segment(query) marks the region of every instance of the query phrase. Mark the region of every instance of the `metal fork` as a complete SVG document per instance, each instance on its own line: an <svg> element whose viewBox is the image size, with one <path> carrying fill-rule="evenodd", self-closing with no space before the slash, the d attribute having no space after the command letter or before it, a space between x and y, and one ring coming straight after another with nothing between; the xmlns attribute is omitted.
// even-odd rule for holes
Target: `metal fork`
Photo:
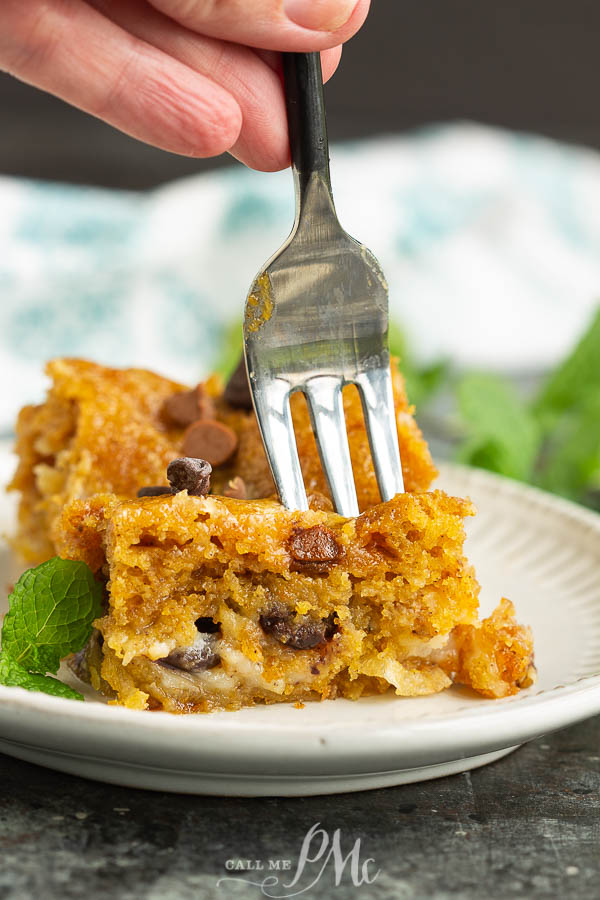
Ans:
<svg viewBox="0 0 600 900"><path fill-rule="evenodd" d="M291 509L307 510L308 505L294 434L289 400L291 392L302 391L306 397L321 461L336 511L345 516L359 515L342 401L342 386L353 382L359 389L375 473L383 501L404 490L392 391L388 342L388 291L382 269L370 251L343 231L335 211L330 180L328 146L319 53L283 55L286 100L296 199L296 217L290 236L255 279L246 301L244 331L246 364L258 423L281 504Z"/></svg>

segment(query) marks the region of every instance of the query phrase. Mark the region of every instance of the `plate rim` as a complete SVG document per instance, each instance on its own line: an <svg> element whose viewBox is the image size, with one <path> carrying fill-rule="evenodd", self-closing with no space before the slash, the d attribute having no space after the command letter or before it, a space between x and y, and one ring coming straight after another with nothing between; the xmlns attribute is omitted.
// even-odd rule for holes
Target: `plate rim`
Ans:
<svg viewBox="0 0 600 900"><path fill-rule="evenodd" d="M15 726L21 734L29 730L26 719L35 720L37 739L29 746L48 747L48 739L55 732L79 733L78 745L93 745L94 737L104 729L118 728L124 746L132 747L153 737L154 742L173 750L173 737L197 738L202 735L210 745L205 753L213 759L221 752L224 764L238 767L241 759L248 765L267 755L272 768L274 757L285 756L285 770L293 763L294 771L322 762L325 750L339 762L380 760L401 750L403 756L439 741L445 746L444 759L453 747L463 756L466 748L508 746L581 720L600 711L600 672L536 691L535 686L514 697L495 700L480 698L478 703L428 715L411 715L407 706L407 721L382 722L375 705L405 701L402 697L365 698L356 702L342 698L321 703L346 704L357 710L368 704L367 719L375 715L376 722L369 721L369 738L366 742L363 729L365 718L356 717L344 721L312 722L299 715L298 722L263 721L253 724L247 710L242 718L232 711L183 715L135 710L99 702L80 703L18 688L0 687L0 724ZM480 484L512 497L516 496L586 527L600 538L600 514L529 485L486 471L452 463L440 464L440 476L457 476L465 482L467 490ZM204 754L197 744L192 758L198 763ZM273 754L273 735L277 736L277 754ZM232 740L243 735L243 743ZM116 758L105 752L104 759Z"/></svg>

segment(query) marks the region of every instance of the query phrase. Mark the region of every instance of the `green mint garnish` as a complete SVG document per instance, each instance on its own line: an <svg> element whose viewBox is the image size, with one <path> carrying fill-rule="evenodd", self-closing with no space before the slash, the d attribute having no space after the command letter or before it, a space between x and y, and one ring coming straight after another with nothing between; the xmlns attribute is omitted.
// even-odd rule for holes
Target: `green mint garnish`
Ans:
<svg viewBox="0 0 600 900"><path fill-rule="evenodd" d="M443 360L439 360L427 366L420 366L415 360L410 351L408 342L399 325L391 320L389 327L389 345L391 355L399 359L399 367L404 377L408 402L416 406L417 412L425 406L448 379L450 372L448 363Z"/></svg>
<svg viewBox="0 0 600 900"><path fill-rule="evenodd" d="M555 423L553 429L547 435L544 451L536 477L536 483L543 488L575 500L583 500L592 505L598 506L600 482L600 388L596 391L582 391L582 395L572 409L565 411Z"/></svg>
<svg viewBox="0 0 600 900"><path fill-rule="evenodd" d="M535 418L509 383L492 374L472 374L466 376L460 381L457 391L459 409L465 426L465 442L459 450L458 455L461 461L499 472L519 480L530 480L541 441L540 429Z"/></svg>
<svg viewBox="0 0 600 900"><path fill-rule="evenodd" d="M537 485L544 489L600 509L600 310L598 310L587 329L571 352L546 379L537 396L528 402L522 399L508 380L487 374L469 374L459 380L457 390L458 407L464 430L462 442L457 449L458 460Z"/></svg>
<svg viewBox="0 0 600 900"><path fill-rule="evenodd" d="M9 610L4 619L0 660L0 683L82 700L83 696L47 674L57 672L62 658L83 648L91 634L93 620L101 615L102 588L87 565L80 561L65 560L55 557L35 568L27 570L18 581L9 599Z"/></svg>
<svg viewBox="0 0 600 900"><path fill-rule="evenodd" d="M223 376L223 378L228 379L236 368L243 352L243 340L242 319L235 318L225 327L221 336L217 357L214 361L213 366L214 371Z"/></svg>
<svg viewBox="0 0 600 900"><path fill-rule="evenodd" d="M68 699L83 700L83 695L54 677L32 673L23 668L9 657L3 654L0 657L0 684L11 687L20 687L34 691L40 691L57 696L64 697Z"/></svg>
<svg viewBox="0 0 600 900"><path fill-rule="evenodd" d="M400 358L400 368L404 375L409 401L417 406L417 419L434 399L445 418L440 425L439 414L429 415L430 436L455 443L455 456L459 461L533 484L600 510L600 307L573 349L544 381L537 395L526 397L516 389L511 379L488 373L458 373L442 361L426 366L420 365L410 351L410 344L396 323L390 322L389 338L391 354Z"/></svg>
<svg viewBox="0 0 600 900"><path fill-rule="evenodd" d="M572 351L550 376L546 381L533 406L535 412L540 418L548 420L551 427L559 415L586 401L588 395L597 396L600 392L600 309L598 309L589 326Z"/></svg>

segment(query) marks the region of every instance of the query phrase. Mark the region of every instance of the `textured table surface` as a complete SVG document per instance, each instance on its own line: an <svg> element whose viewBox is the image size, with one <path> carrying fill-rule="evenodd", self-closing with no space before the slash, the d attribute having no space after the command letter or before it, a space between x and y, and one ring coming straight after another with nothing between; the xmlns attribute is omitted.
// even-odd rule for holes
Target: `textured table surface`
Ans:
<svg viewBox="0 0 600 900"><path fill-rule="evenodd" d="M108 898L121 900L195 900L264 896L259 887L233 882L216 885L227 874L227 860L290 860L292 874L296 872L303 837L319 821L332 841L335 830L340 828L340 846L345 856L360 838L360 861L373 857L368 873L381 872L371 884L353 885L349 865L337 887L332 860L312 887L297 896L313 898L485 898L598 898L600 833L600 721L598 717L551 736L540 738L496 763L470 773L402 787L337 796L300 799L227 799L172 795L116 787L87 781L0 756L0 900L58 900ZM284 897L315 881L320 865L307 866L296 888L271 890ZM267 871L235 872L241 878L262 882Z"/></svg>

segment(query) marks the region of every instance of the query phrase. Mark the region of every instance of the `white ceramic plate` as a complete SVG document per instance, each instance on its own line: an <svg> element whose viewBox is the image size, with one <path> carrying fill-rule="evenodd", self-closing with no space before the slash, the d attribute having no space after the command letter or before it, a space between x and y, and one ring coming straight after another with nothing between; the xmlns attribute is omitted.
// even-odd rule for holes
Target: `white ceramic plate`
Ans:
<svg viewBox="0 0 600 900"><path fill-rule="evenodd" d="M469 769L499 758L521 743L600 712L600 516L530 488L478 471L446 466L439 482L450 492L474 498L480 515L469 524L467 552L476 565L482 588L482 610L487 614L503 594L514 600L520 620L533 626L539 679L535 686L508 700L489 701L456 686L434 697L404 699L389 695L355 701L340 700L306 704L303 710L284 704L226 713L182 716L128 710L106 704L88 690L86 704L0 686L0 751L55 769L122 785L181 792L232 795L309 795L359 790L428 779ZM0 573L3 585L15 574L10 554L4 544L0 556ZM10 529L13 505L4 498L0 505L1 530ZM11 468L9 453L0 454L0 473Z"/></svg>

